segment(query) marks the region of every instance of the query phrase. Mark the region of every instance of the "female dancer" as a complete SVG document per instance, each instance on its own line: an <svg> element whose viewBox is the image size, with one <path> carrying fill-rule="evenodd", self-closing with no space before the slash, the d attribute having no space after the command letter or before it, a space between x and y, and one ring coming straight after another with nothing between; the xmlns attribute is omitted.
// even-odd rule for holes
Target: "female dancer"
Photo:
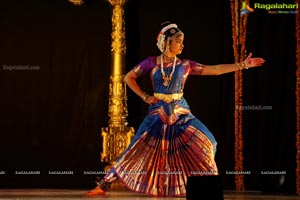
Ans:
<svg viewBox="0 0 300 200"><path fill-rule="evenodd" d="M176 56L182 53L183 48L184 34L175 24L167 22L163 24L157 39L157 45L162 54L155 56L150 56L141 62L125 75L124 80L130 89L150 105L148 113L139 127L133 140L124 152L117 160L115 164L104 178L96 181L98 185L96 188L86 193L86 195L103 195L108 188L109 184L118 179L121 179L129 189L135 191L155 196L185 196L186 190L187 177L195 175L218 175L218 170L214 158L215 156L217 143L213 135L205 125L192 114L188 104L183 96L183 91L188 75L218 75L259 66L264 63L264 59L260 58L253 58L251 53L242 63L228 64L221 64L212 66L204 65L188 59L181 59ZM139 86L135 80L143 75L149 75L151 79L153 88L153 95L146 94Z"/></svg>

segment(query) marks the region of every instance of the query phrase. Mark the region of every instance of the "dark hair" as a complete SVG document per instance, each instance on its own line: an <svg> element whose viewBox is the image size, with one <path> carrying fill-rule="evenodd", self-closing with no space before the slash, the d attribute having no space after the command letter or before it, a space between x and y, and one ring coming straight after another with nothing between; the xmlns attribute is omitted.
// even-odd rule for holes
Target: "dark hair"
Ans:
<svg viewBox="0 0 300 200"><path fill-rule="evenodd" d="M172 27L174 28L171 28L164 32L165 37L166 35L165 40L167 40L167 38L170 38L178 34L178 33L182 33L182 31L180 29L176 28ZM175 24L170 22L171 21L167 21L162 23L161 24L161 29L162 29L167 26L171 24Z"/></svg>

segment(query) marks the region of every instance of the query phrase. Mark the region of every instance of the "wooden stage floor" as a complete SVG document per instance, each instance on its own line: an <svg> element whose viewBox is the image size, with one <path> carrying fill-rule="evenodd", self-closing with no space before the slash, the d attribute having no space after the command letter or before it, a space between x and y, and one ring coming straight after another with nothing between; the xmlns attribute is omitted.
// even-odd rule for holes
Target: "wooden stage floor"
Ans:
<svg viewBox="0 0 300 200"><path fill-rule="evenodd" d="M124 191L112 191L103 196L86 197L82 194L87 190L83 190L73 189L75 190L67 189L0 189L0 200L31 200L29 199L38 200L91 200L98 199L129 200L156 200L160 199L169 200L185 200L185 197L170 197L166 198L160 197L152 197L145 195ZM290 195L268 195L257 192L252 191L246 192L224 191L224 199L227 200L300 200L300 196Z"/></svg>

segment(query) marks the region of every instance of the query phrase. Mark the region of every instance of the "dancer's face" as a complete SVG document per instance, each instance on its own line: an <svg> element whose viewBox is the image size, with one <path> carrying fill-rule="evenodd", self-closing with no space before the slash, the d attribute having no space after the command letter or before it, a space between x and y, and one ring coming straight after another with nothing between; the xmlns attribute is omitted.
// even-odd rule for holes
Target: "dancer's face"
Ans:
<svg viewBox="0 0 300 200"><path fill-rule="evenodd" d="M171 53L177 55L182 53L184 46L183 42L184 40L184 36L182 35L180 35L173 40L171 40L169 48L170 52Z"/></svg>

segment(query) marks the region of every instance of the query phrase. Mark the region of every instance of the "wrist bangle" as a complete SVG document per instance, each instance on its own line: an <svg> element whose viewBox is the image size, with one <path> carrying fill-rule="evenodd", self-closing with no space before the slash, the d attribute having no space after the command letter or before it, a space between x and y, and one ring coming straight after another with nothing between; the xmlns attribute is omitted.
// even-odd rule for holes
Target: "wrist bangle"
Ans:
<svg viewBox="0 0 300 200"><path fill-rule="evenodd" d="M239 70L242 70L243 68L241 65L241 63L236 63Z"/></svg>
<svg viewBox="0 0 300 200"><path fill-rule="evenodd" d="M244 60L243 62L239 63L237 63L238 69L240 70L244 69L248 69L248 66L247 68Z"/></svg>
<svg viewBox="0 0 300 200"><path fill-rule="evenodd" d="M148 100L149 95L145 93L144 93L142 98L144 102L145 101L146 103L147 98Z"/></svg>

